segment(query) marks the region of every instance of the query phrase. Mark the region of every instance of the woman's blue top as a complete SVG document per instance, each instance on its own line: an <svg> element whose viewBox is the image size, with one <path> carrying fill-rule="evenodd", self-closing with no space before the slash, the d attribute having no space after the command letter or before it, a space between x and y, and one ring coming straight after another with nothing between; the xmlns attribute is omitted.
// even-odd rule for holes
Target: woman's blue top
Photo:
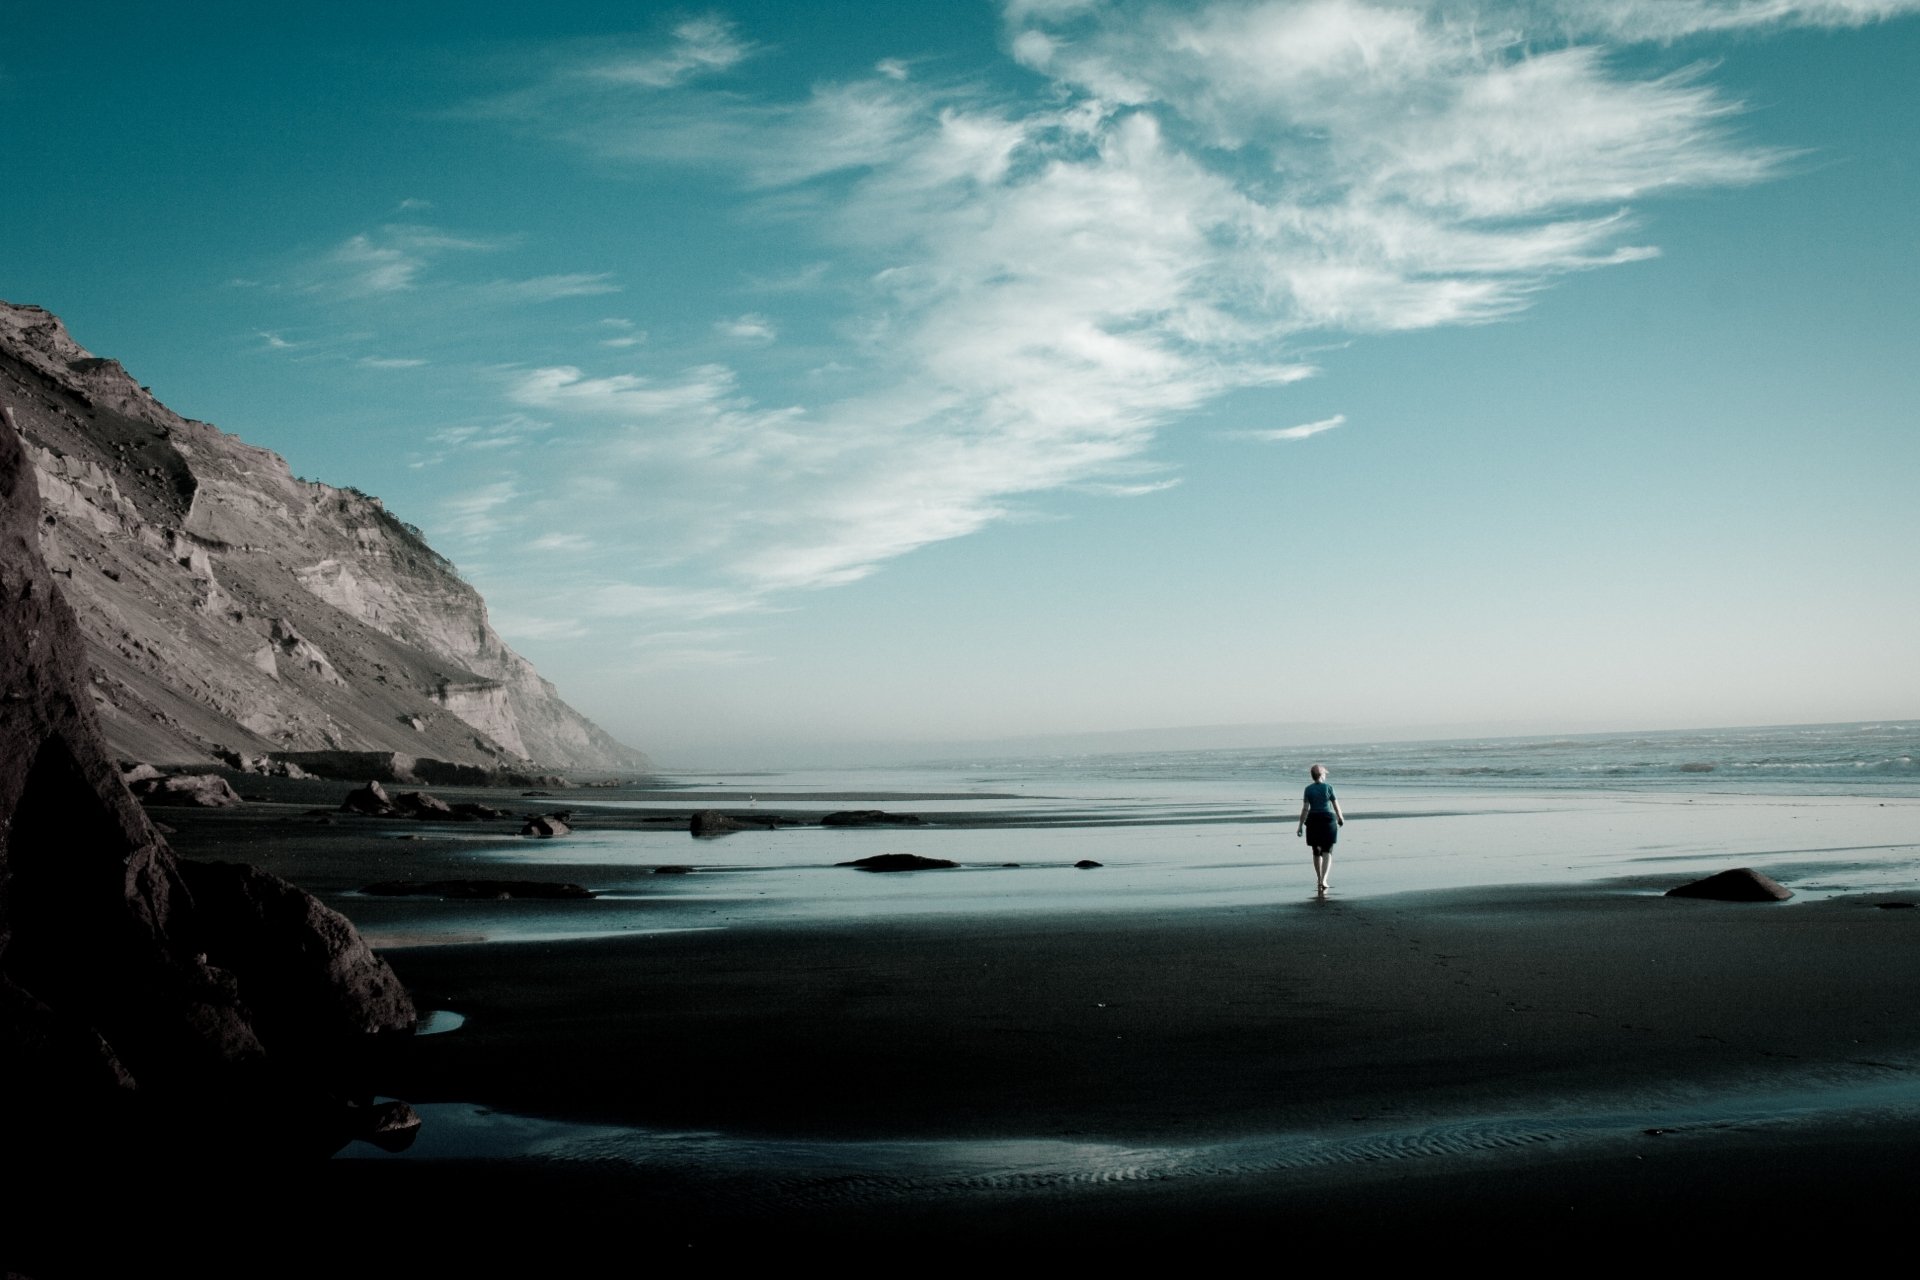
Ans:
<svg viewBox="0 0 1920 1280"><path fill-rule="evenodd" d="M1335 793L1330 784L1323 781L1316 781L1305 787L1304 798L1311 812L1323 813L1331 812L1331 807L1335 799Z"/></svg>

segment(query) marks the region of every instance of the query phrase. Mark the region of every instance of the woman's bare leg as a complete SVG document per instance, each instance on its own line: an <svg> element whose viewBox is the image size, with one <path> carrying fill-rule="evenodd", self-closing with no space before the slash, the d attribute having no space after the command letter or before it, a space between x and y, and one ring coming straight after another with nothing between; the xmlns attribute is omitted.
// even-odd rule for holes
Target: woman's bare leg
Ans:
<svg viewBox="0 0 1920 1280"><path fill-rule="evenodd" d="M1329 855L1325 851L1315 850L1313 854L1313 863L1316 879L1316 887L1318 892L1325 892L1328 887L1327 877L1330 861Z"/></svg>

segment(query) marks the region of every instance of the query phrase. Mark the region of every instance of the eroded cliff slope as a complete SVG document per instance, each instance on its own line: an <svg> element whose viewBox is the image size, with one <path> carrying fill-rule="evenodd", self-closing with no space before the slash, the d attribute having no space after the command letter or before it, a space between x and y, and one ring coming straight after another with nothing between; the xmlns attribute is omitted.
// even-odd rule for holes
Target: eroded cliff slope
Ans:
<svg viewBox="0 0 1920 1280"><path fill-rule="evenodd" d="M469 763L606 769L646 767L642 754L616 741L561 700L552 686L492 631L480 596L418 534L366 494L297 479L281 457L166 409L112 360L98 359L72 341L57 317L39 308L0 303L0 410L24 438L41 490L40 546L86 635L96 707L111 750L125 757L168 762L210 759L219 748L247 755L283 750L377 750Z"/></svg>

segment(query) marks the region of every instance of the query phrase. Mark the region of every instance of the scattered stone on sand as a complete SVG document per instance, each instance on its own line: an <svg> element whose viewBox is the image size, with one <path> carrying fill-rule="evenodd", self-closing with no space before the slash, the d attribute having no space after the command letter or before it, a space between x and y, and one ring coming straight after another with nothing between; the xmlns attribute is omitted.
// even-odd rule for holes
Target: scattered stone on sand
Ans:
<svg viewBox="0 0 1920 1280"><path fill-rule="evenodd" d="M661 875L681 875L690 874L694 871L690 865L661 865L655 868L654 874Z"/></svg>
<svg viewBox="0 0 1920 1280"><path fill-rule="evenodd" d="M242 803L242 798L220 774L175 775L143 780L131 786L135 795L146 805L172 805L209 808L230 807Z"/></svg>
<svg viewBox="0 0 1920 1280"><path fill-rule="evenodd" d="M216 749L215 756L224 764L237 772L281 777L298 780L310 779L315 776L296 763L267 754L249 756L238 752L225 749Z"/></svg>
<svg viewBox="0 0 1920 1280"><path fill-rule="evenodd" d="M504 819L510 816L507 811L476 802L460 802L451 806L451 816L456 821L492 821Z"/></svg>
<svg viewBox="0 0 1920 1280"><path fill-rule="evenodd" d="M540 838L551 838L568 835L572 829L569 824L557 815L530 815L521 829L521 835Z"/></svg>
<svg viewBox="0 0 1920 1280"><path fill-rule="evenodd" d="M884 825L924 825L924 820L915 815L890 813L878 810L861 810L857 811L839 811L827 814L820 819L821 826L844 827L854 827Z"/></svg>
<svg viewBox="0 0 1920 1280"><path fill-rule="evenodd" d="M369 816L387 816L394 812L394 803L378 780L373 780L363 787L350 792L343 800L338 811Z"/></svg>
<svg viewBox="0 0 1920 1280"><path fill-rule="evenodd" d="M1665 896L1672 896L1736 902L1782 901L1792 897L1794 893L1769 877L1748 868L1734 868L1669 890Z"/></svg>
<svg viewBox="0 0 1920 1280"><path fill-rule="evenodd" d="M957 867L957 862L908 853L888 853L836 864L871 872L894 872Z"/></svg>
<svg viewBox="0 0 1920 1280"><path fill-rule="evenodd" d="M1015 862L1009 862L1001 864L1002 869L1013 869L1022 867L1022 864Z"/></svg>
<svg viewBox="0 0 1920 1280"><path fill-rule="evenodd" d="M1914 909L1919 904L1909 901L1890 901L1873 904L1879 909L1885 910Z"/></svg>
<svg viewBox="0 0 1920 1280"><path fill-rule="evenodd" d="M1090 869L1101 868L1104 864L1094 860L1088 859L1083 859L1074 864L1075 869Z"/></svg>
<svg viewBox="0 0 1920 1280"><path fill-rule="evenodd" d="M692 813L689 823L690 834L696 838L709 838L747 829L747 824L716 810L703 810Z"/></svg>
<svg viewBox="0 0 1920 1280"><path fill-rule="evenodd" d="M523 880L460 879L431 881L386 881L364 886L360 892L378 896L426 896L461 899L584 899L596 897L595 892L573 883Z"/></svg>
<svg viewBox="0 0 1920 1280"><path fill-rule="evenodd" d="M453 813L452 806L424 791L403 792L393 799L393 805L396 810L409 817L425 820L450 819Z"/></svg>

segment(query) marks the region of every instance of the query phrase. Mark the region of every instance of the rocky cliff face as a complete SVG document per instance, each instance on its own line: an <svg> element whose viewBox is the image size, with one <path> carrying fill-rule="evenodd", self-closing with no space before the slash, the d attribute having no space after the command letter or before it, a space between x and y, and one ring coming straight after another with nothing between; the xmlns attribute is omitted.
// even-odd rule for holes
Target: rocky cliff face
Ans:
<svg viewBox="0 0 1920 1280"><path fill-rule="evenodd" d="M234 1157L326 1155L371 1113L363 1060L382 1036L412 1032L416 1011L397 978L344 918L292 885L249 867L177 860L123 783L96 729L83 638L39 549L41 509L32 469L14 432L0 429L0 1148L37 1179L67 1151L114 1169L129 1155L157 1153L172 1165L191 1148L222 1148Z"/></svg>
<svg viewBox="0 0 1920 1280"><path fill-rule="evenodd" d="M295 478L282 458L163 407L115 361L96 358L74 342L56 317L41 309L0 303L0 411L22 436L40 484L40 546L86 636L94 702L111 750L125 757L172 762L210 760L219 748L249 756L273 751L378 750L480 765L536 763L561 768L645 768L645 759L578 714L490 629L483 600L417 533L367 495Z"/></svg>

